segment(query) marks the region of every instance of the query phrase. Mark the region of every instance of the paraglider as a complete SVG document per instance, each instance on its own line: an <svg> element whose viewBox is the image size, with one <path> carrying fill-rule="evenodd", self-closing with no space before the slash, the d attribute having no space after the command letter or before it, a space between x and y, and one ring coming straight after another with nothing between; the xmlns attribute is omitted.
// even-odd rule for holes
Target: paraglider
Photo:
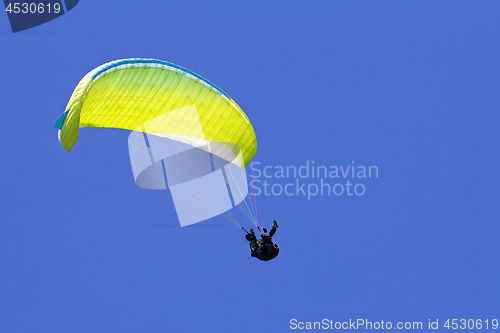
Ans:
<svg viewBox="0 0 500 333"><path fill-rule="evenodd" d="M271 230L268 235L266 227L261 229L265 232L261 232L261 238L257 240L255 233L252 228L248 231L246 235L246 239L250 242L251 256L256 258L262 261L268 261L274 259L279 253L279 247L277 243L272 240L278 226L276 220L274 220Z"/></svg>
<svg viewBox="0 0 500 333"><path fill-rule="evenodd" d="M164 61L153 59L134 58L114 61L100 66L89 72L79 83L72 94L65 111L57 120L58 138L63 148L69 153L77 142L82 131L93 129L115 130L127 130L128 156L123 159L130 162L136 184L145 189L170 189L180 224L184 227L219 215L248 232L231 211L236 208L260 230L257 220L256 202L249 199L245 168L255 155L257 148L255 132L247 116L232 98L211 82L186 68ZM264 231L261 244L267 244ZM276 231L274 225L270 235Z"/></svg>

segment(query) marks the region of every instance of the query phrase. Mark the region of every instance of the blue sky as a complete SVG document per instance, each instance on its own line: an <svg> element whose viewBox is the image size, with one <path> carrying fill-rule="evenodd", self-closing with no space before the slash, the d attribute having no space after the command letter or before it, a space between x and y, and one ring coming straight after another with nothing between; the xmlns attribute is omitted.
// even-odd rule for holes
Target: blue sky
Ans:
<svg viewBox="0 0 500 333"><path fill-rule="evenodd" d="M69 13L36 28L12 35L6 14L0 16L1 63L0 92L2 131L0 246L0 332L289 332L290 320L343 322L360 318L376 321L438 321L441 327L447 319L500 319L500 251L498 149L499 145L500 5L497 1L180 1L82 1ZM266 263L251 258L243 232L219 218L180 229L169 193L137 188L130 170L120 170L81 156L66 153L58 143L54 126L78 81L90 70L109 61L132 57L149 57L169 61L190 69L218 85L244 109L256 131L260 166L303 166L308 160L325 166L375 165L380 177L362 180L367 192L361 196L257 196L260 224L268 227L274 218L281 224L275 237L282 250L277 259ZM296 179L269 179L283 185Z"/></svg>

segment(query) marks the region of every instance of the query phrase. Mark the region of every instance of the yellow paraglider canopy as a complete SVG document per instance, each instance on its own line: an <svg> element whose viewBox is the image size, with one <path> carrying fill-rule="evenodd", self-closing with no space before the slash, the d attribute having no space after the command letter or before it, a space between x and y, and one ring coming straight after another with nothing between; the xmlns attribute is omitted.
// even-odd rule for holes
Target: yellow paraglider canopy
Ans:
<svg viewBox="0 0 500 333"><path fill-rule="evenodd" d="M87 74L76 87L63 114L57 121L56 126L59 130L58 136L62 146L69 152L78 139L78 131L80 127L120 128L133 131L139 128L146 133L186 143L208 151L213 154L234 163L234 156L238 156L236 161L242 169L250 162L256 152L257 146L255 133L249 120L239 106L223 91L204 78L184 68L164 61L152 59L126 59L111 62L100 66ZM197 116L192 119L193 110ZM186 114L182 110L190 110ZM143 126L146 122L151 125Z"/></svg>

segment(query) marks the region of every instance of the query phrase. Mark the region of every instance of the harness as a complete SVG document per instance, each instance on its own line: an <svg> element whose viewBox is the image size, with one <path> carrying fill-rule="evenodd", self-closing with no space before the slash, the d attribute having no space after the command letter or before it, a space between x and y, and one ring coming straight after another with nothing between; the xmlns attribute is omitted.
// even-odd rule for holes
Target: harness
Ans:
<svg viewBox="0 0 500 333"><path fill-rule="evenodd" d="M251 255L262 261L268 261L275 258L279 253L279 247L278 245L275 241L271 244L263 244L259 242L256 243L259 245L256 249L252 249Z"/></svg>

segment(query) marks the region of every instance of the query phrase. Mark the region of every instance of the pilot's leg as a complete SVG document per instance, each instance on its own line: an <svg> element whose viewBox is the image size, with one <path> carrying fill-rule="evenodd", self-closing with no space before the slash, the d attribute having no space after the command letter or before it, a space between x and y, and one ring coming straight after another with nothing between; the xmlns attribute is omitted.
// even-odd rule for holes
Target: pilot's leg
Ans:
<svg viewBox="0 0 500 333"><path fill-rule="evenodd" d="M269 236L271 237L275 234L276 230L278 227L278 226L275 220L274 219L271 231L269 232Z"/></svg>

